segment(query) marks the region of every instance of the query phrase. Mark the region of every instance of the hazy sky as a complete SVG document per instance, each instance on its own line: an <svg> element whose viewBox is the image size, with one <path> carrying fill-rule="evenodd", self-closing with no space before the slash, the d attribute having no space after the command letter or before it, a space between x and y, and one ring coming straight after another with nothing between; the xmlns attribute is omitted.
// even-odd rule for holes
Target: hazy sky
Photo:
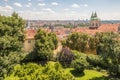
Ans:
<svg viewBox="0 0 120 80"><path fill-rule="evenodd" d="M120 20L120 0L0 0L0 14L9 15L14 11L18 13L19 13L19 15L26 19L32 19L49 20L76 20L89 19L92 13L96 11L98 15L99 18L103 20Z"/></svg>

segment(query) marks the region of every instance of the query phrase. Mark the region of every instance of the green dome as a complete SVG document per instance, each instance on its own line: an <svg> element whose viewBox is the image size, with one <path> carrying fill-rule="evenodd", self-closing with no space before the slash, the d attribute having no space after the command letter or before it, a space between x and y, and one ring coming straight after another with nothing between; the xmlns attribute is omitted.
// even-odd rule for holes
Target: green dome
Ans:
<svg viewBox="0 0 120 80"><path fill-rule="evenodd" d="M101 20L97 17L97 13L95 12L96 13L92 13L90 20Z"/></svg>
<svg viewBox="0 0 120 80"><path fill-rule="evenodd" d="M97 17L93 17L95 18L91 18L91 20L101 20Z"/></svg>

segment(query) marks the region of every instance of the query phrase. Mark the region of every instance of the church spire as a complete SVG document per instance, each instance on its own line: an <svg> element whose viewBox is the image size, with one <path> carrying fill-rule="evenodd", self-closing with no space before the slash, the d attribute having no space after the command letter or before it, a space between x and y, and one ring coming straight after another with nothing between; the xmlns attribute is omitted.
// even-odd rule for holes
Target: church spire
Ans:
<svg viewBox="0 0 120 80"><path fill-rule="evenodd" d="M100 19L98 17L96 12L93 13L93 11L90 19L90 27L88 28L93 29L97 29L100 25Z"/></svg>
<svg viewBox="0 0 120 80"><path fill-rule="evenodd" d="M97 17L97 14L95 10L94 17Z"/></svg>
<svg viewBox="0 0 120 80"><path fill-rule="evenodd" d="M93 19L94 14L92 11L91 19L92 17Z"/></svg>

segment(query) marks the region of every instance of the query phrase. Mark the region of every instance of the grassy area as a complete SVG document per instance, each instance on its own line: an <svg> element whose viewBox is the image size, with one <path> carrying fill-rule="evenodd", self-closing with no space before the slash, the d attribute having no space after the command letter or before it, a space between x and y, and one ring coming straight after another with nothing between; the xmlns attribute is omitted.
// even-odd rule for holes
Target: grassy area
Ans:
<svg viewBox="0 0 120 80"><path fill-rule="evenodd" d="M70 72L72 73L70 74L74 74L73 75L76 79L77 80L105 80L105 77L102 77L108 75L105 73L99 72L95 70L84 70L84 73L80 74L79 74L75 72L74 73L74 68L66 68L65 71ZM55 63L56 62L52 62L51 60L50 64L54 65Z"/></svg>
<svg viewBox="0 0 120 80"><path fill-rule="evenodd" d="M102 73L94 70L85 70L84 73L84 75L79 77L79 76L75 79L80 80L89 80L95 78L99 78L105 75L105 74Z"/></svg>
<svg viewBox="0 0 120 80"><path fill-rule="evenodd" d="M77 74L75 73L73 68L68 68L65 70L70 72L75 76L76 80L105 80L105 77L102 77L106 75L106 73L102 73L95 70L84 70L84 73L80 74Z"/></svg>

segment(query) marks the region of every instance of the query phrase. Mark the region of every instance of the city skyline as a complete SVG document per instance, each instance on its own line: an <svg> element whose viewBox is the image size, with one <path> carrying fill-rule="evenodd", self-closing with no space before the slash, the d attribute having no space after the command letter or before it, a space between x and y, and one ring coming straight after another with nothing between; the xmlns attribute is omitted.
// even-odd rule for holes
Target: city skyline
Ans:
<svg viewBox="0 0 120 80"><path fill-rule="evenodd" d="M119 6L120 0L88 0L56 0L23 0L1 0L0 5L0 14L5 15L9 15L14 11L18 13L19 15L25 19L34 20L77 20L90 19L91 14L96 11L98 15L98 17L102 20L120 20L120 4Z"/></svg>

